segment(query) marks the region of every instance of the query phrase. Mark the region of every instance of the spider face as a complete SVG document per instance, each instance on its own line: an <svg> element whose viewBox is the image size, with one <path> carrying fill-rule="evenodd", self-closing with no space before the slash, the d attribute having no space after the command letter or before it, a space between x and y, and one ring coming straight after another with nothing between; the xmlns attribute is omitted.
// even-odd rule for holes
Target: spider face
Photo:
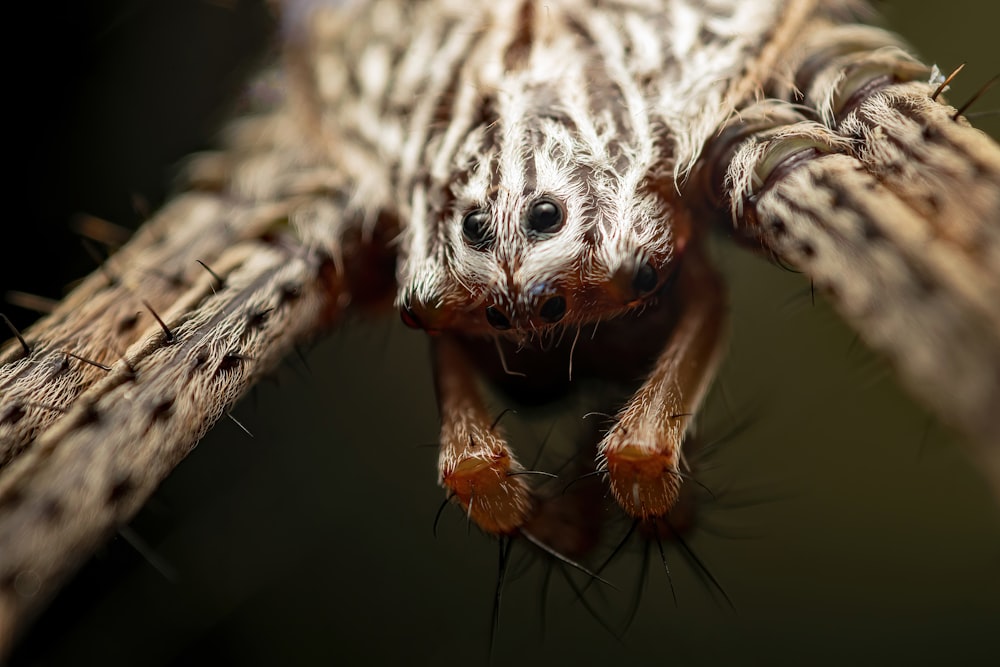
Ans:
<svg viewBox="0 0 1000 667"><path fill-rule="evenodd" d="M603 161L566 116L515 120L503 111L514 102L489 98L477 115L488 120L468 131L446 180L434 191L418 190L413 206L425 205L434 234L412 234L405 238L398 304L404 323L434 333L449 330L472 334L500 335L523 342L558 329L611 319L648 302L664 283L690 235L690 226L678 210L672 179L663 175L664 157L654 147L661 143L635 134L615 133L600 150ZM546 90L534 90L533 95L549 95Z"/></svg>

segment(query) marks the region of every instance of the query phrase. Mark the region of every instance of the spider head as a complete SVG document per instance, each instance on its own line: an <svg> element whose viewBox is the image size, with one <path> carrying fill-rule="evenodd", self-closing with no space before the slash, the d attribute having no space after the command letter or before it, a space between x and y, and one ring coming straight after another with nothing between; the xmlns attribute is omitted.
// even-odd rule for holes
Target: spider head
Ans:
<svg viewBox="0 0 1000 667"><path fill-rule="evenodd" d="M498 334L522 341L554 330L609 319L641 306L657 294L671 273L674 261L690 236L690 225L677 213L676 192L661 155L655 150L629 144L629 133L608 132L608 144L596 146L563 118L538 116L506 131L498 120L472 129L458 149L447 172L415 187L411 221L404 234L397 301L404 323L431 331L458 330L468 334Z"/></svg>

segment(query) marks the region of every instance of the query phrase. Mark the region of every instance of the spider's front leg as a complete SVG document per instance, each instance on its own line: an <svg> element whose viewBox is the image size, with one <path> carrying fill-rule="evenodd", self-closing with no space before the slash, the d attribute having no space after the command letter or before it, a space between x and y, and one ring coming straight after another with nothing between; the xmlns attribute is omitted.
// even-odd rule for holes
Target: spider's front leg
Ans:
<svg viewBox="0 0 1000 667"><path fill-rule="evenodd" d="M685 436L715 374L725 344L726 302L722 280L708 264L701 248L692 243L681 261L671 295L672 302L677 311L677 321L648 378L620 412L617 421L599 446L599 468L607 471L611 490L618 503L629 515L640 520L665 516L676 504L682 484L684 463L682 449Z"/></svg>
<svg viewBox="0 0 1000 667"><path fill-rule="evenodd" d="M1000 148L939 99L945 85L930 80L930 71L908 56L886 32L863 26L832 27L819 23L803 33L800 44L767 89L778 100L742 110L739 119L721 132L706 157L730 151L730 158L718 160L725 175L713 184L728 199L738 231L784 262L803 271L829 298L869 345L886 355L912 392L945 420L962 431L978 447L977 456L1000 479L1000 422L995 418L1000 401L1000 307L995 295L1000 286Z"/></svg>
<svg viewBox="0 0 1000 667"><path fill-rule="evenodd" d="M292 348L338 322L347 307L375 306L391 287L393 259L382 237L395 234L382 225L364 234L357 216L345 212L342 194L323 187L332 168L325 162L307 162L293 139L297 117L280 106L232 125L232 143L223 151L204 155L190 167L190 191L176 196L144 229L47 316L0 352L0 662L18 633L58 587L103 540L128 521L208 429L259 379L270 372Z"/></svg>
<svg viewBox="0 0 1000 667"><path fill-rule="evenodd" d="M441 445L438 467L440 484L447 490L449 497L459 504L470 519L486 532L494 534L510 534L524 524L532 508L530 490L523 476L519 476L520 466L503 438L497 433L480 395L472 366L460 344L451 335L445 334L434 338L434 367L441 421Z"/></svg>

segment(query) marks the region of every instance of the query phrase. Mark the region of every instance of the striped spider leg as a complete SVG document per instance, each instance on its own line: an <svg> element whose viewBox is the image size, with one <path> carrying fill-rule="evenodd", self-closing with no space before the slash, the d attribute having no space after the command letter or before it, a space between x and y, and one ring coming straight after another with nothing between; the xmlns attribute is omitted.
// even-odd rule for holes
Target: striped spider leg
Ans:
<svg viewBox="0 0 1000 667"><path fill-rule="evenodd" d="M946 89L946 80L912 58L894 36L877 28L853 24L832 25L819 14L798 32L797 43L764 86L771 99L745 109L722 130L706 152L707 171L715 173L706 190L719 192L739 235L806 273L831 300L869 345L885 354L913 393L969 438L973 454L992 473L1000 470L1000 423L995 416L1000 397L1000 260L1000 151L939 98ZM956 387L948 377L964 378Z"/></svg>

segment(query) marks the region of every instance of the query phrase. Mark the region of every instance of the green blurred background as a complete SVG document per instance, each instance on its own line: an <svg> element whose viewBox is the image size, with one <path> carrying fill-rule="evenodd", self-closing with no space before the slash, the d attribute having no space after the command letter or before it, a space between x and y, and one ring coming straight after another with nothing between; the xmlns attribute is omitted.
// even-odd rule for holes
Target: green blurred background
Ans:
<svg viewBox="0 0 1000 667"><path fill-rule="evenodd" d="M734 600L734 613L672 546L667 548L678 604L656 558L643 574L640 546L633 543L607 573L621 590L593 586L587 598L598 617L617 628L627 618L637 586L644 591L635 622L619 642L579 603L558 570L552 572L544 622L540 614L545 561L516 544L493 654L493 664L608 663L745 664L992 664L1000 646L1000 513L951 434L902 395L881 363L865 352L822 300L812 306L805 281L720 243L717 262L731 279L732 348L702 420L702 435L712 441L749 416L751 426L713 452L697 475L718 497L705 503L689 543ZM425 340L391 318L346 326L285 367L234 411L253 438L225 419L209 434L123 534L95 556L40 619L12 660L17 665L103 664L108 665L339 663L485 664L498 548L449 507L434 539L431 526L443 493L434 485L437 425ZM18 172L7 188L10 210L0 286L59 297L65 284L93 266L68 229L72 215L85 211L132 227L141 220L133 194L156 208L184 154L210 145L244 80L268 51L271 16L259 2L116 2L18 9L33 46L7 44L7 106L12 118L8 159ZM996 40L1000 4L965 1L879 3L886 20L947 72L963 60L970 63L950 99L962 102L1000 68ZM551 431L573 428L578 410L511 426L529 453ZM1000 93L993 91L976 105L982 111L1000 108ZM628 526L619 521L605 537L607 550ZM3 307L22 327L32 319L26 311ZM999 135L996 115L979 121Z"/></svg>

